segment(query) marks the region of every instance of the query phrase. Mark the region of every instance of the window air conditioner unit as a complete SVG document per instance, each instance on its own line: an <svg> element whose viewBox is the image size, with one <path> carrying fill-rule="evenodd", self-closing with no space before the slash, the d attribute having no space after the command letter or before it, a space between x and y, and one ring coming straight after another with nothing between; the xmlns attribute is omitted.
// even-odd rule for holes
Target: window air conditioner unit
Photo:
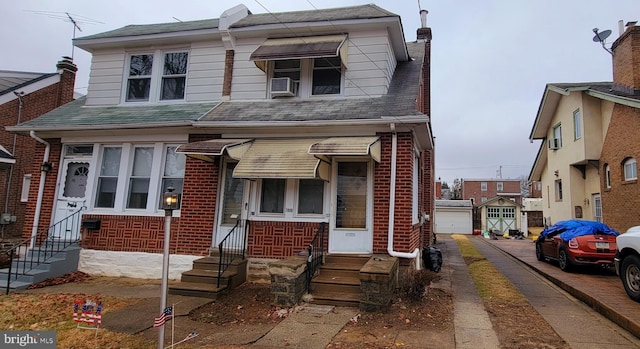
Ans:
<svg viewBox="0 0 640 349"><path fill-rule="evenodd" d="M553 150L556 150L560 148L560 140L557 138L552 138L554 139L549 139L549 148Z"/></svg>
<svg viewBox="0 0 640 349"><path fill-rule="evenodd" d="M287 77L282 78L271 78L270 83L270 90L272 96L296 96L296 88L295 81Z"/></svg>

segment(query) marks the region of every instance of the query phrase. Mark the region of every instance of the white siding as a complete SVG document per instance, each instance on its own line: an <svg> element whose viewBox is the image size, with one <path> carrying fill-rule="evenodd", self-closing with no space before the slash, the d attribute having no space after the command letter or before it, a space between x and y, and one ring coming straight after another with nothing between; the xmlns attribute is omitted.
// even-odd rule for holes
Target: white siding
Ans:
<svg viewBox="0 0 640 349"><path fill-rule="evenodd" d="M225 49L221 42L214 43L209 42L193 44L190 52L186 96L188 102L209 102L221 99L224 75L225 59Z"/></svg>
<svg viewBox="0 0 640 349"><path fill-rule="evenodd" d="M235 100L260 99L266 99L267 80L265 72L256 67L253 61L250 60L250 55L258 46L264 42L265 38L254 38L250 39L244 39L236 41L235 59L233 73L233 78L231 98Z"/></svg>
<svg viewBox="0 0 640 349"><path fill-rule="evenodd" d="M349 33L348 62L348 67L346 73L345 96L367 96L374 97L386 94L396 65L396 62L390 46L388 36L386 31L371 31L363 32Z"/></svg>
<svg viewBox="0 0 640 349"><path fill-rule="evenodd" d="M120 103L125 55L124 49L98 52L93 52L86 105L96 106L115 105Z"/></svg>

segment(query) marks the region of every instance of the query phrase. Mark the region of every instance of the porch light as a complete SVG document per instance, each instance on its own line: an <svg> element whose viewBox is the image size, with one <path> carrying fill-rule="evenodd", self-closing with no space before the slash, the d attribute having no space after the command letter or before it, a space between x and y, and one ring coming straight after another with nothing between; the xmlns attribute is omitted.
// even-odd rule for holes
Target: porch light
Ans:
<svg viewBox="0 0 640 349"><path fill-rule="evenodd" d="M52 164L48 162L43 162L40 166L40 171L48 173L52 168Z"/></svg>
<svg viewBox="0 0 640 349"><path fill-rule="evenodd" d="M178 194L174 192L174 188L172 187L168 187L166 192L163 195L163 210L164 208L166 215L170 215L172 211L178 208Z"/></svg>

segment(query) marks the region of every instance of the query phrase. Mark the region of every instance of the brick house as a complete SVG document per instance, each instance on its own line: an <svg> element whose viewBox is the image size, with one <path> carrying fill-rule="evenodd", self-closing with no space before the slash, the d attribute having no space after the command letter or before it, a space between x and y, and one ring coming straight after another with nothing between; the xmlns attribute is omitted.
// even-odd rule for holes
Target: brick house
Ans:
<svg viewBox="0 0 640 349"><path fill-rule="evenodd" d="M24 229L31 229L25 222L25 215L33 215L33 211L28 212L28 204L36 199L31 183L40 173L40 164L32 162L32 157L37 141L27 134L18 135L5 130L5 126L13 126L19 123L31 120L69 102L73 101L76 67L69 58L65 57L57 63L57 71L53 73L40 73L17 71L0 71L0 124L2 128L0 132L0 182L2 205L0 220L1 238L21 238Z"/></svg>
<svg viewBox="0 0 640 349"><path fill-rule="evenodd" d="M640 148L635 135L639 129L640 103L640 27L631 23L612 45L613 59L613 82L569 83L547 84L529 139L543 140L529 177L529 181L541 181L542 189L544 224L550 224L562 220L574 218L601 221L622 233L632 226L640 225L640 218L637 214L640 204L640 187L637 182L637 160L640 155Z"/></svg>
<svg viewBox="0 0 640 349"><path fill-rule="evenodd" d="M461 184L461 195L463 200L472 200L476 206L481 204L495 197L500 196L504 198L508 198L513 201L520 204L522 203L522 197L520 184L520 180L516 179L462 179Z"/></svg>
<svg viewBox="0 0 640 349"><path fill-rule="evenodd" d="M243 5L237 5L216 19L175 23L130 26L74 40L75 45L93 55L87 96L35 119L9 129L19 134L35 133L47 143L39 143L34 156L34 167L45 161L54 165L45 178L39 230L60 220L83 206L82 221L92 223L91 229L77 229L74 233L81 241L80 269L89 273L146 278L160 278L165 216L162 207L162 194L171 186L178 195L179 209L172 212L170 277L176 279L197 259L215 249L229 233L244 230L249 277L265 277L267 263L304 252L321 225L327 224L328 254L368 255L383 254L398 257L403 265L418 264L421 246L427 245L433 228L433 146L430 119L430 31L424 19L416 41L406 42L399 16L373 5L270 14L253 14ZM32 235L30 216L23 235ZM32 213L37 202L31 201L26 205ZM39 178L33 178L32 186L37 189Z"/></svg>

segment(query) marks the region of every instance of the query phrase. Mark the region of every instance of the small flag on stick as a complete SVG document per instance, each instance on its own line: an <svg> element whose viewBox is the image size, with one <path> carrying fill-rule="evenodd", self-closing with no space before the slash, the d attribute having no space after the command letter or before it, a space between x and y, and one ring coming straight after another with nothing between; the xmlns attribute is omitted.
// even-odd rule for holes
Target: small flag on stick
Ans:
<svg viewBox="0 0 640 349"><path fill-rule="evenodd" d="M159 316L154 319L154 327L160 327L164 325L166 321L172 318L172 314L173 308L172 306L167 306L164 310Z"/></svg>

